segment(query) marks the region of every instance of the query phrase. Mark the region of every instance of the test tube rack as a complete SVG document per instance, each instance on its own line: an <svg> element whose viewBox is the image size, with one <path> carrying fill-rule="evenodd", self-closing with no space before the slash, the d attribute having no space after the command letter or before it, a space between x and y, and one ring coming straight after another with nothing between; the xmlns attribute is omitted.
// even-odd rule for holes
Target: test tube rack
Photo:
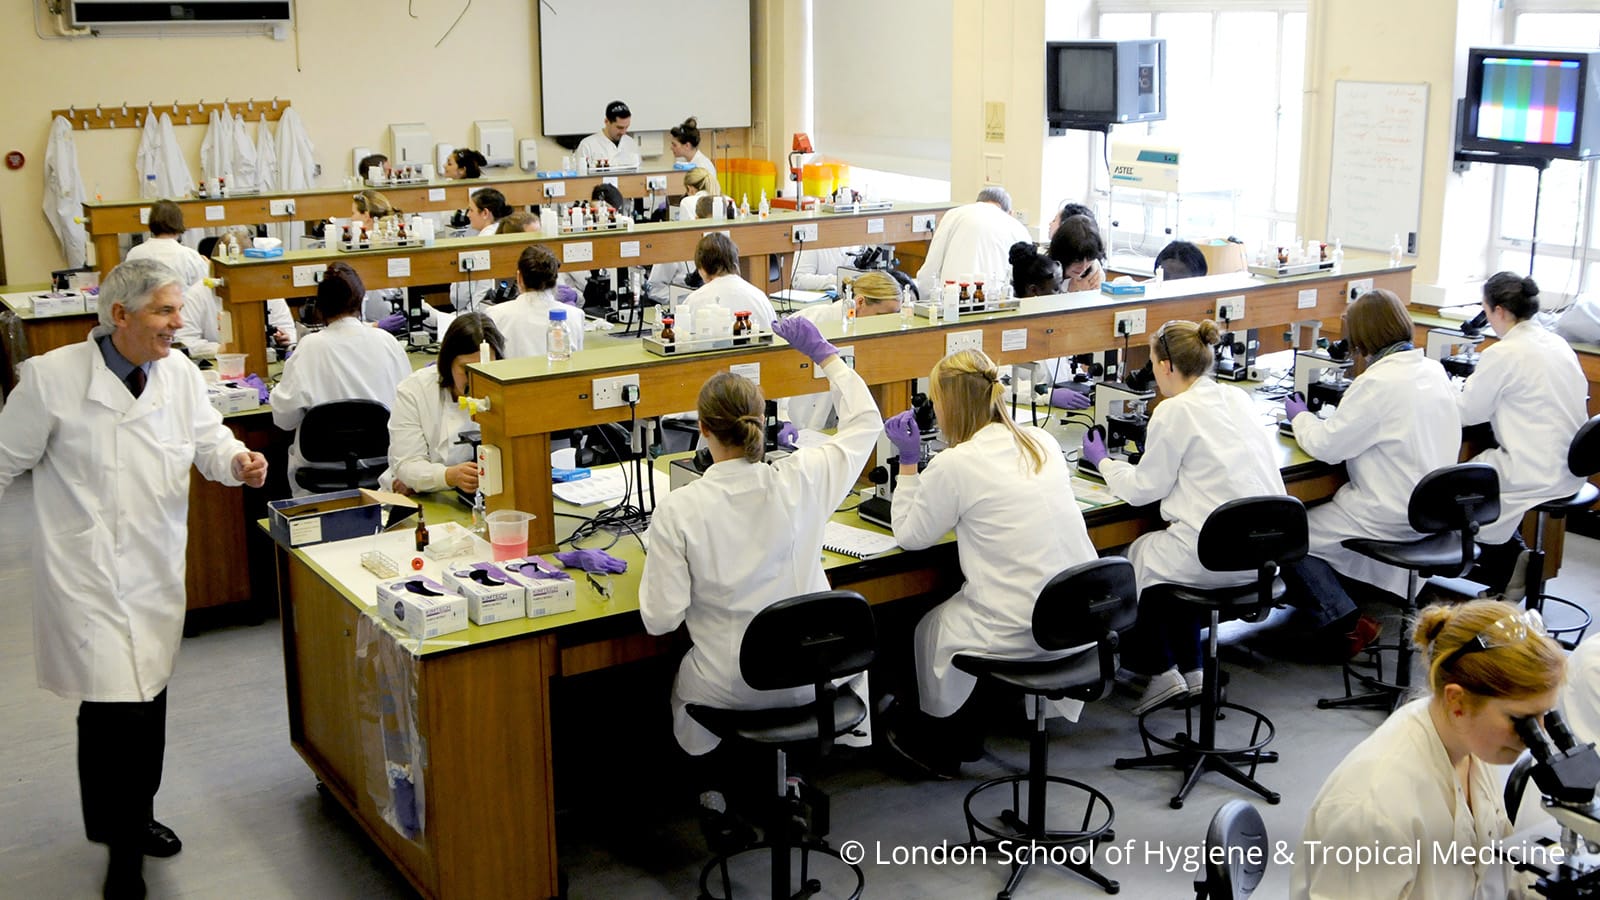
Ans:
<svg viewBox="0 0 1600 900"><path fill-rule="evenodd" d="M1287 264L1265 265L1252 264L1247 267L1250 274L1273 278L1278 278L1332 271L1335 263L1331 260L1315 260L1307 262Z"/></svg>
<svg viewBox="0 0 1600 900"><path fill-rule="evenodd" d="M981 303L972 302L958 303L958 312L961 316L1014 311L1020 309L1020 299L1013 296L1005 299L986 299ZM936 305L930 301L913 303L914 312L918 317L932 318ZM942 316L943 309L939 308L937 314Z"/></svg>
<svg viewBox="0 0 1600 900"><path fill-rule="evenodd" d="M768 347L774 345L774 336L771 332L755 331L745 335L724 335L677 337L670 341L663 341L659 331L648 333L643 337L644 349L657 356L683 356L736 349L748 349L758 347Z"/></svg>
<svg viewBox="0 0 1600 900"><path fill-rule="evenodd" d="M823 203L821 209L825 212L839 214L854 214L887 211L893 210L893 202L889 200L878 200L868 201L865 200L851 203Z"/></svg>
<svg viewBox="0 0 1600 900"><path fill-rule="evenodd" d="M364 182L368 187L377 188L422 185L430 184L431 180L423 175L420 167L407 167L406 169L396 170L377 181L364 177Z"/></svg>

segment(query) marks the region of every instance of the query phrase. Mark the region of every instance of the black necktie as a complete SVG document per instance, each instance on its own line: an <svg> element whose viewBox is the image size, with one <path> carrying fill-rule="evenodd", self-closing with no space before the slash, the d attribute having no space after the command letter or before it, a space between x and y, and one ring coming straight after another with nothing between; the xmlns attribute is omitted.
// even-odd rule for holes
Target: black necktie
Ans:
<svg viewBox="0 0 1600 900"><path fill-rule="evenodd" d="M132 395L137 398L142 394L147 382L147 375L142 367L135 367L124 380Z"/></svg>

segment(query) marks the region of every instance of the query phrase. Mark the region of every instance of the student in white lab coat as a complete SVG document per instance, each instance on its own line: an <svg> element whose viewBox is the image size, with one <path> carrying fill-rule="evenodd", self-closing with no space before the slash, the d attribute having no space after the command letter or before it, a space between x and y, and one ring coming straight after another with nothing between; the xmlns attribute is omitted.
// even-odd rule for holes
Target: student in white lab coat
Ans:
<svg viewBox="0 0 1600 900"><path fill-rule="evenodd" d="M855 300L857 318L899 313L899 284L884 272L867 272L852 280L851 286ZM834 410L831 392L788 397L779 401L780 416L799 429L825 430L830 427ZM811 321L820 328L836 329L842 324L844 303L840 300L829 303L814 303L799 309L794 315Z"/></svg>
<svg viewBox="0 0 1600 900"><path fill-rule="evenodd" d="M210 271L208 261L196 250L183 244L181 239L186 229L181 207L169 200L160 200L151 206L149 221L150 238L131 248L125 259L130 260L150 259L163 263L176 271L183 280L183 289L187 290L205 279Z"/></svg>
<svg viewBox="0 0 1600 900"><path fill-rule="evenodd" d="M602 130L583 138L575 153L591 161L608 161L615 166L632 166L640 163L641 155L637 142L628 132L631 125L631 112L625 102L615 99L607 105L604 115L605 123Z"/></svg>
<svg viewBox="0 0 1600 900"><path fill-rule="evenodd" d="M1103 436L1093 429L1084 439L1083 458L1098 469L1110 491L1136 507L1158 502L1168 528L1139 536L1128 551L1141 593L1154 584L1171 583L1210 587L1244 584L1254 579L1254 573L1212 572L1201 565L1197 555L1198 534L1207 517L1223 503L1240 498L1284 494L1274 433L1262 425L1248 392L1216 383L1213 377L1214 349L1221 336L1214 322L1168 321L1150 340L1152 369L1163 400L1149 416L1143 457L1137 465L1108 458ZM1153 676L1135 712L1139 714L1188 693L1198 693L1201 684L1200 619L1191 610L1141 600L1132 651L1125 650L1125 665L1132 671Z"/></svg>
<svg viewBox="0 0 1600 900"><path fill-rule="evenodd" d="M482 153L470 148L457 148L447 156L443 173L446 178L462 180L477 179L481 177L483 168L487 166L487 160Z"/></svg>
<svg viewBox="0 0 1600 900"><path fill-rule="evenodd" d="M703 477L660 500L651 523L651 544L640 586L640 611L649 634L666 634L686 622L693 644L680 667L673 689L674 732L680 745L694 757L713 751L719 740L685 714L686 703L733 708L753 708L802 701L812 696L809 688L777 692L755 691L739 675L739 648L744 631L755 614L781 599L829 589L820 560L824 525L851 488L875 446L882 424L867 386L809 321L792 318L780 322L777 334L814 361L826 375L840 411L839 429L824 445L799 450L770 465L764 463L764 403L759 386L740 376L721 372L707 381L697 401L699 428L715 461Z"/></svg>
<svg viewBox="0 0 1600 900"><path fill-rule="evenodd" d="M1328 777L1309 811L1294 862L1290 896L1296 900L1495 900L1533 896L1509 863L1495 863L1487 849L1506 840L1512 831L1502 800L1502 778L1490 767L1511 765L1526 747L1512 725L1517 718L1539 717L1555 707L1566 661L1559 645L1545 633L1535 614L1501 602L1478 600L1456 605L1431 605L1420 612L1412 640L1426 653L1430 694L1404 705L1355 748ZM1373 851L1387 856L1357 867L1333 859L1334 852ZM1444 861L1469 849L1478 861Z"/></svg>
<svg viewBox="0 0 1600 900"><path fill-rule="evenodd" d="M1038 245L1029 240L1014 243L1009 251L1011 285L1016 297L1023 298L1053 296L1066 291L1060 264L1039 250ZM1050 404L1055 407L1072 410L1087 409L1091 404L1088 381L1077 381L1071 358L1062 357L1038 362L1033 370L1035 382L1043 381L1052 387Z"/></svg>
<svg viewBox="0 0 1600 900"><path fill-rule="evenodd" d="M1600 742L1600 633L1589 635L1568 657L1569 672L1562 698L1562 705L1566 719L1579 740L1589 742Z"/></svg>
<svg viewBox="0 0 1600 900"><path fill-rule="evenodd" d="M707 172L716 193L721 193L716 168L710 158L700 151L701 134L695 117L689 117L682 123L669 130L669 147L676 161L691 163L698 168Z"/></svg>
<svg viewBox="0 0 1600 900"><path fill-rule="evenodd" d="M798 251L790 286L797 290L808 291L830 291L838 288L837 271L840 267L855 266L854 256L862 251L862 246L854 246L819 248L806 248Z"/></svg>
<svg viewBox="0 0 1600 900"><path fill-rule="evenodd" d="M283 430L297 430L306 412L319 404L342 400L365 399L392 407L399 384L411 374L411 366L399 342L385 331L363 325L357 316L366 292L360 277L347 263L332 263L318 284L315 303L327 326L323 330L307 335L286 362L282 376L270 397L274 423ZM300 453L298 432L289 453L288 474L294 497L311 493L299 486L293 475L306 462Z"/></svg>
<svg viewBox="0 0 1600 900"><path fill-rule="evenodd" d="M972 275L1004 274L1010 272L1009 249L1015 242L1031 240L1026 227L1011 215L1011 197L1002 187L990 186L979 192L976 202L953 209L943 215L931 240L926 258L917 276L919 295L925 299L932 298L932 288L941 281Z"/></svg>
<svg viewBox="0 0 1600 900"><path fill-rule="evenodd" d="M506 358L541 356L546 354L551 309L566 311L566 329L571 350L576 353L584 348L583 311L558 302L554 297L560 262L551 251L541 244L532 244L525 248L519 258L517 280L521 293L516 299L488 307L487 314L504 336Z"/></svg>
<svg viewBox="0 0 1600 900"><path fill-rule="evenodd" d="M1568 449L1577 430L1586 420L1587 381L1569 344L1530 319L1539 311L1538 287L1533 279L1502 271L1489 278L1484 285L1482 305L1499 340L1485 350L1457 399L1463 427L1489 422L1499 446L1476 455L1472 461L1491 465L1499 474L1501 516L1477 535L1483 551L1472 578L1512 601L1522 600L1526 552L1518 530L1525 514L1538 504L1573 494L1583 482L1566 468Z"/></svg>
<svg viewBox="0 0 1600 900"><path fill-rule="evenodd" d="M142 862L145 855L170 856L182 849L176 834L154 819L153 801L162 775L168 685L182 634L185 611L185 560L191 468L221 484L262 486L267 462L236 439L209 403L199 370L169 351L182 313L181 275L155 260L131 260L113 268L99 287L99 324L86 340L24 361L19 384L0 412L0 493L23 472L33 471L34 536L34 658L40 687L79 702L77 758L85 828L90 839L111 846L105 897L143 897Z"/></svg>
<svg viewBox="0 0 1600 900"><path fill-rule="evenodd" d="M1104 280L1103 260L1106 254L1103 241L1094 220L1087 216L1078 215L1065 218L1052 236L1049 246L1049 256L1061 266L1065 292L1098 291Z"/></svg>
<svg viewBox="0 0 1600 900"><path fill-rule="evenodd" d="M982 731L972 719L981 704L972 699L977 679L953 667L952 658L961 653L1012 659L1036 659L1062 655L1042 650L1033 639L1032 615L1040 590L1063 569L1097 558L1073 494L1070 475L1057 440L1042 429L1014 424L996 365L981 351L966 350L946 357L932 369L930 395L948 448L932 458L919 475L920 434L912 411L901 412L886 423L886 432L898 451L898 480L891 509L895 540L909 551L933 546L954 528L963 584L956 594L925 615L915 628L914 645L918 710L896 717L887 737L890 746L933 775L953 778L960 762L978 759L982 749Z"/></svg>
<svg viewBox="0 0 1600 900"><path fill-rule="evenodd" d="M1402 300L1390 291L1380 289L1364 294L1346 309L1343 331L1353 357L1365 364L1327 420L1307 411L1304 398L1294 395L1286 400L1286 412L1300 446L1315 459L1331 464L1344 463L1349 477L1330 502L1308 510L1309 556L1283 571L1292 603L1306 614L1316 648L1341 661L1358 652L1378 634L1377 622L1362 618L1342 581L1360 582L1404 598L1408 584L1407 573L1344 548L1341 542L1356 538L1391 541L1414 540L1420 536L1409 527L1408 510L1411 493L1423 476L1436 469L1456 463L1460 453L1460 423L1454 400L1456 393L1441 365L1411 344L1414 326Z"/></svg>
<svg viewBox="0 0 1600 900"><path fill-rule="evenodd" d="M499 233L500 221L513 212L502 192L494 188L481 188L470 193L467 216L470 227L479 236L489 236ZM476 272L469 281L451 283L449 293L452 306L457 313L478 309L495 286L496 280L491 272Z"/></svg>
<svg viewBox="0 0 1600 900"><path fill-rule="evenodd" d="M705 170L696 168L686 172L684 177L685 195L679 202L679 220L688 220L699 218L710 218L710 215L703 216L699 215L700 202L702 198L719 196L717 184L712 175Z"/></svg>
<svg viewBox="0 0 1600 900"><path fill-rule="evenodd" d="M713 232L702 237L695 251L695 265L704 284L685 299L677 323L678 329L693 329L694 312L712 305L721 306L733 313L747 311L751 313L751 322L759 330L768 331L772 329L776 314L767 295L740 275L738 248L728 236L721 232Z"/></svg>
<svg viewBox="0 0 1600 900"><path fill-rule="evenodd" d="M406 494L430 493L454 488L467 493L476 492L479 475L472 444L459 441L462 432L473 428L471 417L457 405L467 383L466 365L481 362L482 345L487 344L492 360L505 358L504 337L485 313L465 313L454 318L441 339L437 364L416 371L399 384L389 420L389 467L380 477L380 487Z"/></svg>
<svg viewBox="0 0 1600 900"><path fill-rule="evenodd" d="M375 190L365 189L353 195L352 202L351 224L353 234L358 234L362 227L372 229L377 220L400 213L383 193ZM385 288L368 292L362 304L360 314L361 320L370 323L378 323L394 313L394 302L404 298L404 291L397 288Z"/></svg>

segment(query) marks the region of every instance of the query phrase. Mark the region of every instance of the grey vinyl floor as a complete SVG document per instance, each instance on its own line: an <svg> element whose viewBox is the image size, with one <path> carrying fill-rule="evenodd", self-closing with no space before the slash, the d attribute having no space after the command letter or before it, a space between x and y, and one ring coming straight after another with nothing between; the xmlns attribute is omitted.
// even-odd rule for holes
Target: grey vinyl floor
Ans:
<svg viewBox="0 0 1600 900"><path fill-rule="evenodd" d="M273 617L258 625L220 625L185 640L171 691L165 778L156 813L186 841L180 856L146 864L152 897L229 898L374 898L415 896L408 885L336 805L319 797L312 775L288 744L279 624ZM706 853L686 806L662 711L670 665L656 665L558 689L556 700L558 819L562 859L572 897L690 897ZM0 856L0 896L11 898L97 897L106 852L82 836L74 762L74 706L35 687L31 633L31 489L25 477L0 498ZM833 795L833 842L860 841L866 849L867 897L991 897L1004 881L1005 867L992 857L988 865L884 862L900 848L928 848L963 840L962 796L981 779L1022 770L1026 764L1025 729L1018 724L989 738L985 759L966 768L964 780L942 783L914 782L871 755L841 754L818 779ZM1244 794L1213 775L1204 779L1181 811L1168 809L1177 774L1113 770L1112 759L1140 752L1129 696L1119 694L1089 707L1079 723L1051 722L1052 772L1089 782L1110 796L1116 807L1118 844L1134 846L1133 858L1104 867L1131 898L1191 897L1194 874L1158 861L1157 853L1197 847L1217 806ZM1328 770L1381 721L1379 712L1315 710L1314 699L1338 691L1338 670L1235 649L1226 656L1233 700L1256 706L1275 720L1282 762L1261 768L1261 778L1284 795L1280 806L1257 802L1273 840L1297 841L1305 813ZM1600 542L1570 537L1564 570L1552 587L1595 608L1600 577ZM1104 896L1075 875L1048 868L1029 874L1018 897ZM1259 897L1286 896L1290 871L1272 866ZM616 703L620 682L625 692L649 699L648 707Z"/></svg>

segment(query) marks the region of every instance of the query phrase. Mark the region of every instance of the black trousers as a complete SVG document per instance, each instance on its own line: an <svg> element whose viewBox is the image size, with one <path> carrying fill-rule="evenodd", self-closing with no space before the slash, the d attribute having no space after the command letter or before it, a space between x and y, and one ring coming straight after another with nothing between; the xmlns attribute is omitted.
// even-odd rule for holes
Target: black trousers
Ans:
<svg viewBox="0 0 1600 900"><path fill-rule="evenodd" d="M114 850L139 846L139 836L153 817L153 801L162 777L168 692L164 690L153 699L145 702L81 702L77 719L79 780L85 828L90 840L107 843Z"/></svg>

